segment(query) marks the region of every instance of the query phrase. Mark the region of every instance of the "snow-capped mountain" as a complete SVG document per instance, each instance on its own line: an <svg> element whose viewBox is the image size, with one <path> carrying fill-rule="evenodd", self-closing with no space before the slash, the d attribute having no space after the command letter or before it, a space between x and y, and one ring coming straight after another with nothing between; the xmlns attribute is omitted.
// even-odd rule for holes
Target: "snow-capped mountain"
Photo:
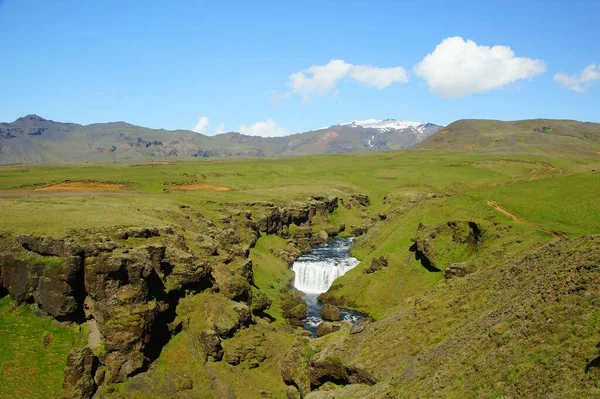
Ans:
<svg viewBox="0 0 600 399"><path fill-rule="evenodd" d="M367 119L365 120L357 120L328 127L321 129L338 131L341 137L349 138L359 136L364 146L365 150L372 151L407 148L425 139L440 130L442 126L429 123L391 119L380 120L376 119Z"/></svg>

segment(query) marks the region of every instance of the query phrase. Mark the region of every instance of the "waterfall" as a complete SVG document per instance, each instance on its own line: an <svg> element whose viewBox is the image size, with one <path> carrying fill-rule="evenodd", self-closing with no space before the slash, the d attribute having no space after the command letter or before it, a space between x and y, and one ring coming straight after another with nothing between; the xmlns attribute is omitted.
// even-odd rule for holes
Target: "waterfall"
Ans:
<svg viewBox="0 0 600 399"><path fill-rule="evenodd" d="M329 244L317 247L309 254L301 256L293 265L293 271L295 272L294 287L307 294L319 294L327 291L331 286L334 280L347 272L356 266L360 261L355 258L350 256L348 251L351 243L351 239L335 239Z"/></svg>

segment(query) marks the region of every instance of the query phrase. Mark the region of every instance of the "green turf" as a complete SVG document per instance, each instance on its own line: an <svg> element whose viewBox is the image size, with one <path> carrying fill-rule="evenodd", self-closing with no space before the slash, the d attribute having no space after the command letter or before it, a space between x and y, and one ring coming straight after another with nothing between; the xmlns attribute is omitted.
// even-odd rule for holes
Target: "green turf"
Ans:
<svg viewBox="0 0 600 399"><path fill-rule="evenodd" d="M6 399L23 398L46 398L53 397L61 388L68 353L73 346L84 345L85 336L77 327L60 327L49 317L36 315L30 305L15 306L8 296L0 301L0 398Z"/></svg>

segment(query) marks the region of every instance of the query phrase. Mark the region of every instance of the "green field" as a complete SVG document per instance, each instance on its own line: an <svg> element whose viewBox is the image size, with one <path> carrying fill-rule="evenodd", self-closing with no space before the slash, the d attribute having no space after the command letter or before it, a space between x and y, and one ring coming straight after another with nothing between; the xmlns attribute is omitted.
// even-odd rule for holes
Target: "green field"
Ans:
<svg viewBox="0 0 600 399"><path fill-rule="evenodd" d="M259 209L252 203L265 200L281 205L319 195L336 196L345 202L355 193L368 194L371 204L367 208L339 206L328 218L335 227L345 223L347 236L354 227L370 224L369 232L355 241L352 252L362 263L334 283L334 287L322 298L367 313L387 326L397 314L413 314L417 302L431 300L430 315L402 327L402 334L415 348L410 357L448 340L465 319L448 315L439 302L445 296L457 302L456 284L446 282L442 273L428 271L410 249L419 225L434 226L455 220L474 221L486 227L483 243L473 252L465 252L448 241L438 241L439 258L445 267L454 262L467 262L475 268L477 292L471 292L463 304L465 317L495 306L489 296L496 277L482 278L556 239L539 227L560 232L566 240L600 233L600 174L592 172L598 169L598 159L593 157L425 152L385 152L353 155L330 155L275 159L242 159L142 164L26 165L0 166L0 233L4 238L27 234L56 237L90 236L124 227L155 226L185 226L183 209L192 209L221 227L223 217L239 211ZM269 251L286 248L286 240L273 235L263 235L249 254L253 263L255 288L273 301L266 313L273 320L270 324L263 321L225 341L224 349L253 344L257 333L268 343L267 360L254 370L244 362L238 366L200 361L190 353L191 335L185 329L167 344L142 381L134 379L123 384L104 385L100 389L106 396L167 397L172 393L162 393L160 386L187 386L191 378L194 387L190 394L205 395L243 392L245 397L262 397L260 391L266 389L278 398L286 389L278 371L281 357L301 332L290 328L283 319L285 292L293 275L284 262ZM8 297L0 301L0 341L4 343L0 352L0 379L3 397L46 397L60 389L64 364L68 350L83 339L75 327L54 326L50 320L38 316L25 304L15 308ZM456 390L466 396L495 397L476 385L454 381ZM364 274L373 258L388 255L389 267L372 274ZM404 392L399 382L382 377L389 392ZM538 351L527 354L522 367L531 367L543 353ZM491 201L521 218L515 221L490 206ZM316 340L326 349L337 335ZM361 355L353 360L380 368L381 363L362 360ZM50 346L41 345L45 336L52 337ZM528 377L520 371L509 378ZM427 319L431 326L420 336ZM372 342L365 345L365 350L372 350ZM500 373L505 371L502 365L496 365ZM399 359L410 355L399 353ZM508 357L518 363L518 357Z"/></svg>

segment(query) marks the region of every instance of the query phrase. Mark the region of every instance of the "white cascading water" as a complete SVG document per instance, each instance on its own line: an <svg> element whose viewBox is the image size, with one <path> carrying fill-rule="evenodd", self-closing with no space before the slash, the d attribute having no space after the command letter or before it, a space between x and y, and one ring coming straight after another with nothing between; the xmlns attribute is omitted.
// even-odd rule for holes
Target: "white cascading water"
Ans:
<svg viewBox="0 0 600 399"><path fill-rule="evenodd" d="M293 265L293 271L295 272L294 287L307 294L319 294L327 291L331 286L335 279L341 276L359 264L359 260L349 255L349 249L351 242L351 238L345 239L336 239L327 245L316 247L312 253L301 256Z"/></svg>

